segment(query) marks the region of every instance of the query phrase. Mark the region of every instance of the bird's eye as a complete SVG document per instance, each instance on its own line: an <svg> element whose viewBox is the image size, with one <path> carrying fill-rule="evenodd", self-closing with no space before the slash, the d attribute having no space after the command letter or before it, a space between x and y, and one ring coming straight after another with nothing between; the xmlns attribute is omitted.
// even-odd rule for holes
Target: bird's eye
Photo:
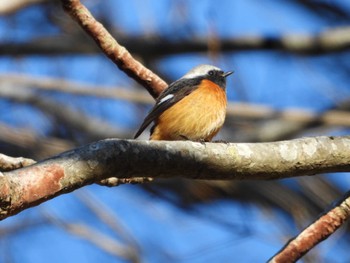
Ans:
<svg viewBox="0 0 350 263"><path fill-rule="evenodd" d="M213 76L214 75L214 71L212 70L211 69L208 73L209 76Z"/></svg>

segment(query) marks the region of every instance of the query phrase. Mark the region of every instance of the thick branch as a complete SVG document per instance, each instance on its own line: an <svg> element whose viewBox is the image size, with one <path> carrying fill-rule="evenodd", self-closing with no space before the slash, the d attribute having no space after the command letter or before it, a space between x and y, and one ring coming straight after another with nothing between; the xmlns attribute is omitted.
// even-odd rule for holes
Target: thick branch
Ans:
<svg viewBox="0 0 350 263"><path fill-rule="evenodd" d="M336 204L333 208L323 215L320 218L305 229L296 237L293 239L280 251L268 262L273 263L278 263L295 262L315 246L327 238L337 230L350 217L350 192L348 192L342 200Z"/></svg>
<svg viewBox="0 0 350 263"><path fill-rule="evenodd" d="M135 60L125 47L121 46L110 34L103 26L103 25L96 20L85 6L81 4L79 0L61 0L65 11L94 39L97 44L108 57L122 70L129 76L145 87L153 97L157 97L162 90L168 85L159 77L136 60Z"/></svg>
<svg viewBox="0 0 350 263"><path fill-rule="evenodd" d="M240 143L236 144L200 143L185 141L142 141L109 139L93 143L59 155L31 166L5 173L0 178L0 215L2 219L61 194L70 192L80 187L112 177L123 178L146 177L155 177L159 178L180 177L195 179L226 179L237 180L258 179L263 180L284 178L294 176L309 175L318 173L350 171L350 137L316 137L270 143Z"/></svg>

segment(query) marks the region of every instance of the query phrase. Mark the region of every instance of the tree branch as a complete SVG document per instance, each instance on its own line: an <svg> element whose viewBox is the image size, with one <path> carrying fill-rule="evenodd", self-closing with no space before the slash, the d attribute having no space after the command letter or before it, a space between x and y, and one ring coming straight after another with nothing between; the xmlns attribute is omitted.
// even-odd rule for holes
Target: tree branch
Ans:
<svg viewBox="0 0 350 263"><path fill-rule="evenodd" d="M51 213L45 212L44 215L49 221L58 226L62 228L73 235L77 236L91 243L97 247L110 254L115 257L124 259L128 262L136 263L140 262L139 255L135 249L129 246L123 244L116 239L109 236L82 223L70 223L53 215Z"/></svg>
<svg viewBox="0 0 350 263"><path fill-rule="evenodd" d="M18 103L27 103L32 106L36 107L47 114L49 114L62 125L64 124L72 130L81 131L85 136L89 137L89 141L97 140L102 138L115 137L125 138L129 137L127 133L103 121L78 111L68 106L62 106L62 104L52 99L45 97L38 96L35 90L26 88L21 85L17 85L7 82L3 82L0 91L0 97L2 97Z"/></svg>
<svg viewBox="0 0 350 263"><path fill-rule="evenodd" d="M327 238L337 230L346 220L350 218L350 191L342 198L343 199L332 207L327 213L323 214L320 218L305 229L296 237L291 240L287 245L272 258L270 259L269 263L276 263L295 262L299 259L309 251L315 246Z"/></svg>
<svg viewBox="0 0 350 263"><path fill-rule="evenodd" d="M219 52L269 50L276 50L290 53L306 55L312 55L329 54L349 50L350 46L350 39L349 35L350 27L334 27L315 34L302 34L292 33L278 36L250 35L239 36L232 38L221 38L217 40L220 46ZM121 36L118 39L121 44L128 47L129 51L146 59L150 58L154 59L177 54L200 53L207 52L211 49L207 38L195 38L170 41L160 36L151 37L137 36ZM15 56L24 55L43 55L82 54L95 54L99 52L97 48L80 36L63 36L47 37L38 39L22 43L0 43L0 55L11 55Z"/></svg>
<svg viewBox="0 0 350 263"><path fill-rule="evenodd" d="M97 85L82 83L55 78L47 77L35 77L23 74L0 74L0 81L2 89L0 89L0 96L6 98L12 98L18 101L16 97L21 98L24 94L32 100L38 97L36 93L30 96L28 91L18 92L18 88L23 88L30 89L34 88L46 91L53 91L82 96L92 96L100 98L105 98L119 100L125 100L136 103L149 104L153 104L154 100L145 92L135 91L125 88L119 88L111 86ZM254 120L275 120L291 122L291 126L296 126L296 123L307 125L311 123L317 123L321 125L329 125L350 127L350 114L348 110L329 110L322 113L314 112L309 110L297 109L286 109L282 111L269 106L242 102L228 103L227 112L228 117L249 119ZM71 122L71 126L75 126L82 118L76 118ZM119 130L118 137L126 138ZM54 109L50 111L58 115L58 111ZM271 134L270 137L266 137L265 141L271 140ZM102 125L92 125L94 129ZM70 116L70 114L60 113L65 116ZM104 137L116 137L107 135ZM271 128L267 131L271 133Z"/></svg>
<svg viewBox="0 0 350 263"><path fill-rule="evenodd" d="M79 0L61 0L64 9L95 41L105 54L123 71L129 76L145 87L155 99L159 94L167 85L165 81L144 66L132 57L125 47L121 46L110 34L103 26L103 25L96 20L85 6L81 4Z"/></svg>
<svg viewBox="0 0 350 263"><path fill-rule="evenodd" d="M38 159L42 159L62 152L75 147L74 143L71 141L62 139L55 137L46 137L38 135L34 131L30 131L27 129L14 128L0 122L0 142L2 146L1 150L3 150L3 144L10 144L14 155L15 153L20 151L22 156L24 150L25 154L23 155L29 155L33 158ZM20 167L13 167L6 170L12 170ZM6 164L7 160L4 161Z"/></svg>
<svg viewBox="0 0 350 263"><path fill-rule="evenodd" d="M123 178L148 177L160 178L181 177L193 179L212 179L248 180L255 179L264 180L285 178L294 176L309 175L318 173L350 171L350 137L316 137L269 143L231 143L227 144L211 143L200 143L185 141L144 141L109 139L93 143L61 154L28 167L4 173L0 178L0 220L28 208L41 203L56 196L69 192L86 185L98 182L104 179L112 177Z"/></svg>
<svg viewBox="0 0 350 263"><path fill-rule="evenodd" d="M14 0L10 1L0 1L0 15L8 15L13 13L21 9L31 5L46 2L48 2L48 0Z"/></svg>
<svg viewBox="0 0 350 263"><path fill-rule="evenodd" d="M90 96L100 98L119 100L124 100L136 103L149 104L154 104L154 99L151 98L147 92L142 92L139 90L123 87L100 85L96 85L80 82L71 81L60 78L46 77L37 77L25 74L8 73L4 74L0 74L0 87L8 87L7 90L16 90L12 92L6 91L0 92L0 96L5 97L9 95L14 96L20 92L15 92L19 86L22 88L39 90L44 91L50 91L82 96ZM21 96L20 94L16 96Z"/></svg>

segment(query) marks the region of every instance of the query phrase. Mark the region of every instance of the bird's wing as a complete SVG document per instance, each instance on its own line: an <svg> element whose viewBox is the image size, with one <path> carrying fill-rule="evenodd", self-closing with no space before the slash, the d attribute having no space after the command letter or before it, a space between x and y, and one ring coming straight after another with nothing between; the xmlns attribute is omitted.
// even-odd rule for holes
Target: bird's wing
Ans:
<svg viewBox="0 0 350 263"><path fill-rule="evenodd" d="M182 85L184 80L176 81L169 85L167 89L164 90L157 99L155 106L151 110L144 120L139 129L135 134L134 139L135 139L146 129L149 124L159 117L162 113L168 109L173 105L178 102L186 96L193 92L197 88L200 81L196 80L192 80L188 79L185 86Z"/></svg>

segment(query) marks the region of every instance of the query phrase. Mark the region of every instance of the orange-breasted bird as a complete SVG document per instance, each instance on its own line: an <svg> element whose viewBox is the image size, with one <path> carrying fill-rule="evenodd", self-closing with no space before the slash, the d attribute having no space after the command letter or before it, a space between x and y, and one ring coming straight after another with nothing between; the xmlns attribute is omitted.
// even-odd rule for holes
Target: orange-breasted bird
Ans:
<svg viewBox="0 0 350 263"><path fill-rule="evenodd" d="M191 70L180 79L172 83L159 95L154 106L144 120L138 131L135 134L134 139L138 137L153 121L154 125L151 129L150 140L180 140L203 141L211 141L213 137L217 134L223 125L225 120L227 100L226 95L226 77L232 74L233 71L225 72L215 66L207 65L199 65Z"/></svg>

